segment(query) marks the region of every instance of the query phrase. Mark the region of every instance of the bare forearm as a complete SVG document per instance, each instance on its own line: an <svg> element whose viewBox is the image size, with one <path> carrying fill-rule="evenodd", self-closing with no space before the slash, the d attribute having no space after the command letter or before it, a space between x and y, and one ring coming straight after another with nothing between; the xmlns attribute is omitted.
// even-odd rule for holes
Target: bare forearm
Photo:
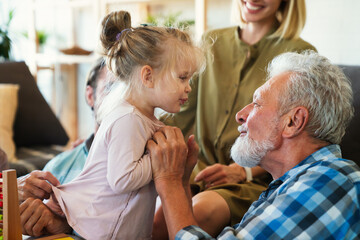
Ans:
<svg viewBox="0 0 360 240"><path fill-rule="evenodd" d="M197 225L194 217L192 212L191 197L191 193L189 185L185 189L181 182L175 182L165 181L161 183L157 183L157 189L161 200L170 239L174 239L178 231L187 226L192 225Z"/></svg>
<svg viewBox="0 0 360 240"><path fill-rule="evenodd" d="M192 206L192 198L193 196L190 185L189 183L183 183L183 187L185 191L185 193L188 199L189 205ZM191 209L192 211L192 208Z"/></svg>

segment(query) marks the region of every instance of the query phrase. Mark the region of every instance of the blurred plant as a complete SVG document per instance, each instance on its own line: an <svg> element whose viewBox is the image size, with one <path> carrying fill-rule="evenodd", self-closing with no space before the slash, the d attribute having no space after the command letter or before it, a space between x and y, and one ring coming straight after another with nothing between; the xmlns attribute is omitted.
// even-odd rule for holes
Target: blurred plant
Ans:
<svg viewBox="0 0 360 240"><path fill-rule="evenodd" d="M37 30L36 33L36 37L38 41L39 45L40 46L46 45L45 44L46 42L49 36L49 35L46 31L42 30ZM28 34L27 32L23 32L23 35L27 38L28 38Z"/></svg>
<svg viewBox="0 0 360 240"><path fill-rule="evenodd" d="M41 46L45 44L48 37L48 33L43 30L38 30L36 33L39 45Z"/></svg>
<svg viewBox="0 0 360 240"><path fill-rule="evenodd" d="M159 26L159 25L167 27L174 27L182 29L187 29L191 26L195 24L195 21L193 20L179 20L179 16L181 15L181 12L176 12L178 13L172 13L168 15L149 15L147 18L147 23L150 25Z"/></svg>
<svg viewBox="0 0 360 240"><path fill-rule="evenodd" d="M9 13L7 22L6 23L1 25L0 28L0 58L5 59L5 60L10 58L11 42L11 40L9 36L9 27L14 14L14 10L11 10Z"/></svg>

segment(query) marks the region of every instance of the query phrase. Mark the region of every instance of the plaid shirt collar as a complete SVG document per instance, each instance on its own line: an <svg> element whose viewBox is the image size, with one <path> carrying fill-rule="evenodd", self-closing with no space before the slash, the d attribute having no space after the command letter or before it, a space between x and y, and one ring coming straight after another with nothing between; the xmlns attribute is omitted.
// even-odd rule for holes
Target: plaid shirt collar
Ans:
<svg viewBox="0 0 360 240"><path fill-rule="evenodd" d="M332 144L326 146L322 148L310 155L302 161L297 165L284 174L284 175L277 179L272 181L269 185L269 189L274 187L271 186L278 186L282 183L296 175L301 171L307 168L314 163L320 161L324 161L329 159L340 158L342 157L341 152L340 146L336 144Z"/></svg>

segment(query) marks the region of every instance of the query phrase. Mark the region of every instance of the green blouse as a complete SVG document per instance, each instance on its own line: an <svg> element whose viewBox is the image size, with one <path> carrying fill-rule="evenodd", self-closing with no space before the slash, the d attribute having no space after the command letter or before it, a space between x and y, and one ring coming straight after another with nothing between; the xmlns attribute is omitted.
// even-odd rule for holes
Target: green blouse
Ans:
<svg viewBox="0 0 360 240"><path fill-rule="evenodd" d="M294 40L282 40L278 42L278 38L272 39L265 37L256 44L251 46L241 41L238 34L238 27L229 27L231 28L220 29L208 32L204 37L210 46L210 48L207 52L207 66L204 72L200 76L192 79L192 92L190 93L188 103L183 106L180 112L162 119L168 125L179 126L182 130L184 135L188 135L194 128L194 133L200 148L199 161L194 170L194 176L207 166L217 163L228 165L234 162L230 157L230 149L239 134L237 130L238 124L235 120L236 113L252 101L253 92L266 81L266 68L271 60L276 56L282 53L290 51L295 51L300 52L307 49L315 49L312 45L300 39Z"/></svg>

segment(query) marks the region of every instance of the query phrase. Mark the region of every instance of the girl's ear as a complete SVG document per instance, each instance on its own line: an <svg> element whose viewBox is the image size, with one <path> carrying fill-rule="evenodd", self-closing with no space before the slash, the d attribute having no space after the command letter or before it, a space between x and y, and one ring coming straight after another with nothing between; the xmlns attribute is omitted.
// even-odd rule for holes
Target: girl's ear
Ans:
<svg viewBox="0 0 360 240"><path fill-rule="evenodd" d="M142 67L140 72L142 84L146 87L151 88L155 87L154 86L154 75L152 67L148 66L150 65L146 65Z"/></svg>
<svg viewBox="0 0 360 240"><path fill-rule="evenodd" d="M283 131L283 136L286 138L290 138L294 137L298 135L302 132L307 124L309 119L309 114L308 109L302 106L290 110L285 119L286 123L285 127Z"/></svg>

